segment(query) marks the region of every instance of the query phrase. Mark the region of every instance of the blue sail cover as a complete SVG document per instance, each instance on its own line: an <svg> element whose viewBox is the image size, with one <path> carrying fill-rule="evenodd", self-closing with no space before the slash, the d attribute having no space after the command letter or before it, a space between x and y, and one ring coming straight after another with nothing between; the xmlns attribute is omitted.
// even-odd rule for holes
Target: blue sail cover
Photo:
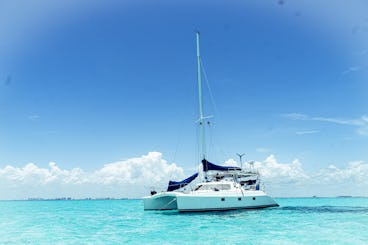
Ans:
<svg viewBox="0 0 368 245"><path fill-rule="evenodd" d="M216 165L207 161L208 160L204 159L202 160L203 170L204 171L206 172L210 170L221 171L237 170L241 170L241 168L233 166L222 166Z"/></svg>
<svg viewBox="0 0 368 245"><path fill-rule="evenodd" d="M180 188L185 186L194 180L198 175L198 173L196 173L191 176L183 180L178 182L174 181L169 181L168 187L167 190L168 192L173 191Z"/></svg>

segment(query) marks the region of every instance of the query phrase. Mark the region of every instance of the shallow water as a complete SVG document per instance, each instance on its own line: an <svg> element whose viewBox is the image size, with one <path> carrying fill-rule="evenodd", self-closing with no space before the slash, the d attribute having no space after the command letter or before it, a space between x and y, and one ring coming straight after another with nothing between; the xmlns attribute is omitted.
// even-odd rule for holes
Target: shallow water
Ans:
<svg viewBox="0 0 368 245"><path fill-rule="evenodd" d="M368 244L368 198L277 198L280 207L275 208L218 212L192 213L179 213L175 211L143 211L143 204L141 200L97 200L75 201L0 201L0 243L11 244L121 244L125 243L138 244L171 244L175 243L192 244Z"/></svg>

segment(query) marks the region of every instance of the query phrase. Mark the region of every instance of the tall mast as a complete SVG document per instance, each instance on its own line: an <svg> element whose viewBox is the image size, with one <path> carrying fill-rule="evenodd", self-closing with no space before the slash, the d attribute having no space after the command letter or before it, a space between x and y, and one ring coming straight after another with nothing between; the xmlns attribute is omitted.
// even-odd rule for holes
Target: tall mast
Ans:
<svg viewBox="0 0 368 245"><path fill-rule="evenodd" d="M198 85L199 105L199 121L200 127L201 147L202 154L201 155L202 159L206 159L206 152L205 135L205 131L204 118L203 111L202 92L201 72L200 52L199 45L199 38L200 34L197 30L196 34L197 52L197 75Z"/></svg>

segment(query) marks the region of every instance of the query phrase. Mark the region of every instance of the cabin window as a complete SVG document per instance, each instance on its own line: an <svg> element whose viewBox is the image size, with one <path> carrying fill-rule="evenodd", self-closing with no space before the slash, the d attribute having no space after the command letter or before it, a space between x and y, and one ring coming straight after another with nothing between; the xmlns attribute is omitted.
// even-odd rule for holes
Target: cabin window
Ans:
<svg viewBox="0 0 368 245"><path fill-rule="evenodd" d="M239 201L243 200L239 197L238 200Z"/></svg>
<svg viewBox="0 0 368 245"><path fill-rule="evenodd" d="M231 188L232 187L228 184L223 184L221 186L223 191L224 190L230 190Z"/></svg>
<svg viewBox="0 0 368 245"><path fill-rule="evenodd" d="M253 196L253 200L256 200L255 196L254 198Z"/></svg>
<svg viewBox="0 0 368 245"><path fill-rule="evenodd" d="M198 186L195 190L211 190L216 191L229 190L231 189L231 185L229 184L206 184Z"/></svg>
<svg viewBox="0 0 368 245"><path fill-rule="evenodd" d="M221 198L221 201L225 201L225 198Z"/></svg>

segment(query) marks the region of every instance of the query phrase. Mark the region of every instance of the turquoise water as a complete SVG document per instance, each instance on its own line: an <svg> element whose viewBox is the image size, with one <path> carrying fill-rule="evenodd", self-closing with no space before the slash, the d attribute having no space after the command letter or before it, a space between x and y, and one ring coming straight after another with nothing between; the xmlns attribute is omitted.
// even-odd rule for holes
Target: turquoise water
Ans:
<svg viewBox="0 0 368 245"><path fill-rule="evenodd" d="M141 200L128 200L44 201L0 201L0 244L155 244L172 244L176 243L187 244L368 244L368 198L278 198L279 207L266 209L200 213L180 213L173 211L143 211L143 204Z"/></svg>

